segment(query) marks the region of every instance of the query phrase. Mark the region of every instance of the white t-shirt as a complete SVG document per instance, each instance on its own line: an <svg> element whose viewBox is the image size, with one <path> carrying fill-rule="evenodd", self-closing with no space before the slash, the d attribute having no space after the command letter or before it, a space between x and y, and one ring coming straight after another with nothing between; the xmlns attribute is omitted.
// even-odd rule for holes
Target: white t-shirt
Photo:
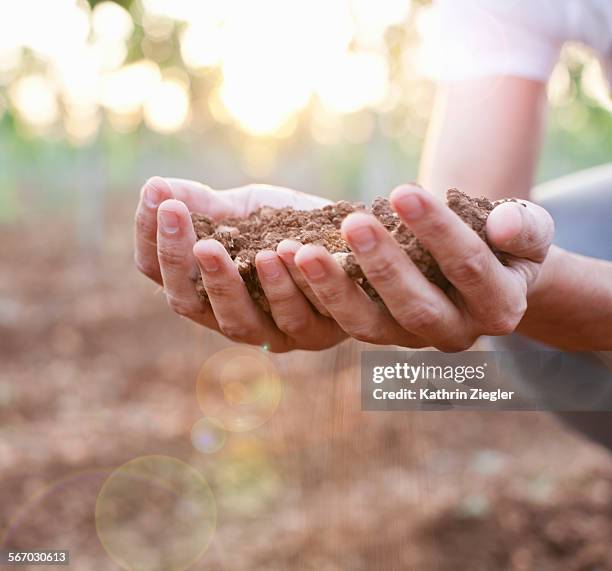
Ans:
<svg viewBox="0 0 612 571"><path fill-rule="evenodd" d="M565 42L580 42L592 48L599 56L605 70L612 81L612 0L434 0L433 19L426 41L430 70L436 78L443 80L464 79L489 75L513 75L536 80L547 81Z"/></svg>

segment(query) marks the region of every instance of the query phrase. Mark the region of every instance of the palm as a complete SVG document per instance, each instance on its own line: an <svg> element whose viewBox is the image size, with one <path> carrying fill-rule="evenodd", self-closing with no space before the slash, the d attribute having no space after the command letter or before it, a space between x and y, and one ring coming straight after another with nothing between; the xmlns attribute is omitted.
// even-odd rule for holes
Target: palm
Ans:
<svg viewBox="0 0 612 571"><path fill-rule="evenodd" d="M231 216L243 217L262 206L269 206L277 208L288 206L301 210L309 210L329 204L329 200L314 195L310 195L282 187L260 184L249 185L235 189L220 191L212 191L206 186L196 182L180 179L168 179L175 198L184 203L190 211L205 214L215 219Z"/></svg>
<svg viewBox="0 0 612 571"><path fill-rule="evenodd" d="M163 286L169 305L178 313L202 325L222 332L231 339L257 345L265 344L273 351L287 351L295 348L320 349L334 345L347 336L334 321L324 316L325 311L313 295L293 260L299 244L286 241L284 250L260 252L255 260L259 274L262 268L269 268L261 274L262 286L270 303L271 315L265 314L251 299L235 264L221 244L212 240L197 240L189 213L201 213L217 220L226 217L243 217L262 206L287 207L306 210L324 206L330 201L287 189L266 185L251 185L236 189L215 191L199 183L180 179L165 179L154 177L144 185L137 211L135 229L136 263L141 272ZM203 305L193 285L198 273L207 291L209 303ZM270 273L270 264L274 265L274 271Z"/></svg>

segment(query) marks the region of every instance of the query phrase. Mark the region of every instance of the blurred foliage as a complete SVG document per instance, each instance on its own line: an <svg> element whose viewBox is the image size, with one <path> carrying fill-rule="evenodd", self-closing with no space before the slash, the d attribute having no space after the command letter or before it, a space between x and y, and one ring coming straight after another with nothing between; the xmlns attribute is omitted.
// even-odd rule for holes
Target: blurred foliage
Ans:
<svg viewBox="0 0 612 571"><path fill-rule="evenodd" d="M553 72L548 89L551 110L547 136L545 142L539 175L539 180L546 180L581 169L610 161L612 154L612 139L609 135L612 130L612 102L606 76L600 63L588 49L576 44L568 44L563 50L560 61Z"/></svg>
<svg viewBox="0 0 612 571"><path fill-rule="evenodd" d="M127 9L129 9L133 3L133 0L111 0L111 1L120 5ZM108 0L87 0L88 3L92 8L97 4Z"/></svg>
<svg viewBox="0 0 612 571"><path fill-rule="evenodd" d="M430 2L399 0L350 0L350 11L342 11L340 2L287 3L280 0L228 3L211 0L146 0L120 1L48 0L37 20L31 19L31 0L0 6L0 211L3 219L14 219L28 196L37 207L65 208L84 200L97 202L104 189L133 188L152 173L171 174L201 179L219 187L243 183L247 180L266 180L332 196L372 196L403 180L414 179L433 98L433 86L425 74L422 39L430 23ZM612 107L605 77L596 57L585 49L572 44L565 49L548 86L551 114L539 175L539 181L609 160L612 153ZM51 27L42 24L54 15L66 25Z"/></svg>

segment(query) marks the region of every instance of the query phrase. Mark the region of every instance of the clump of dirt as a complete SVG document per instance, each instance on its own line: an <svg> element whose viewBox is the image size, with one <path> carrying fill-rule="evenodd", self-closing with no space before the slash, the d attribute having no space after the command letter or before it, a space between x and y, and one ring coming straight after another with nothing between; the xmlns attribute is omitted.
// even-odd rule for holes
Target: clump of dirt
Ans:
<svg viewBox="0 0 612 571"><path fill-rule="evenodd" d="M234 261L251 296L267 313L271 310L259 280L255 265L255 255L263 250L274 250L283 239L292 239L304 244L322 245L336 258L350 277L358 283L371 298L380 301L378 294L368 281L340 231L342 222L350 213L358 211L369 211L381 222L428 280L444 290L450 285L432 255L422 245L413 233L399 218L386 198L377 197L369 210L361 203L353 203L342 201L309 211L296 210L290 207L281 208L261 207L245 218L227 218L215 221L203 214L193 212L192 219L197 239L215 239L221 243ZM447 205L487 243L485 226L488 215L499 202L492 202L486 198L472 198L456 189L449 189L446 194ZM197 279L196 288L201 299L207 303L208 297L201 278ZM507 263L506 257L500 252L493 249L494 253L503 264Z"/></svg>

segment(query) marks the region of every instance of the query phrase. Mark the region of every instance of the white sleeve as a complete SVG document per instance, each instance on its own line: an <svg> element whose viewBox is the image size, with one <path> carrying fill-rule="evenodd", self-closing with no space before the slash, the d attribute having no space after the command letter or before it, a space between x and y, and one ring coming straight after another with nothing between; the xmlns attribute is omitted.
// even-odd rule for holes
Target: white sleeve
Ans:
<svg viewBox="0 0 612 571"><path fill-rule="evenodd" d="M568 3L564 0L435 0L429 24L424 29L424 72L437 80L456 80L496 75L511 75L546 82L559 56L561 47L565 40L566 14Z"/></svg>

